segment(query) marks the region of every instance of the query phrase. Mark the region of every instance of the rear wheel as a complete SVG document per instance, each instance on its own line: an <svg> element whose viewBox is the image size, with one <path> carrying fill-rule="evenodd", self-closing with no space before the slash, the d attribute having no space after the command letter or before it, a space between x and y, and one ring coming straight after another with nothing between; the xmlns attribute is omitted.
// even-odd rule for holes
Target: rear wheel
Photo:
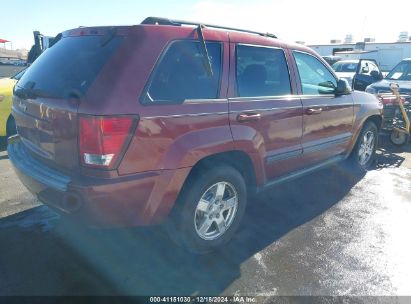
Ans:
<svg viewBox="0 0 411 304"><path fill-rule="evenodd" d="M212 251L226 243L232 238L240 223L243 216L246 204L246 186L243 177L238 171L231 167L227 166L219 166L204 172L199 171L183 193L173 217L173 225L176 229L171 233L179 233L171 236L176 240L193 253L203 254Z"/></svg>
<svg viewBox="0 0 411 304"><path fill-rule="evenodd" d="M367 121L364 126L358 138L355 146L351 156L352 159L355 164L356 165L364 169L369 169L373 163L375 159L375 152L377 147L378 141L378 129L376 125L371 121Z"/></svg>

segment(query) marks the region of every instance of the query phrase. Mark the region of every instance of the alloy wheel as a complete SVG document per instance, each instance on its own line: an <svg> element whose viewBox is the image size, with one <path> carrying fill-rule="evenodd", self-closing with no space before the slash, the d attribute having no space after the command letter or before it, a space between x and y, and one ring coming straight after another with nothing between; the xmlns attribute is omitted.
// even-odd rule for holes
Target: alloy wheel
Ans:
<svg viewBox="0 0 411 304"><path fill-rule="evenodd" d="M199 237L205 240L213 240L218 238L224 234L233 222L238 208L238 194L233 185L227 182L218 182L207 189L201 197L197 205L194 216L194 221L195 229Z"/></svg>
<svg viewBox="0 0 411 304"><path fill-rule="evenodd" d="M364 133L360 143L360 146L358 152L358 160L360 165L365 165L371 158L374 152L375 144L375 136L374 132L370 130Z"/></svg>

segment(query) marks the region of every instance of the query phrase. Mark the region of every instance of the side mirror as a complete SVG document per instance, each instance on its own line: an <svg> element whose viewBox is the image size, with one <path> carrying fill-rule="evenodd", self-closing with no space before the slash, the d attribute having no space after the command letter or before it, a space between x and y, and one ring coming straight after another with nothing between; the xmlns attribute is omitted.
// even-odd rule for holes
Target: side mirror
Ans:
<svg viewBox="0 0 411 304"><path fill-rule="evenodd" d="M371 71L370 75L374 78L372 79L378 80L382 80L383 78L383 77L382 73L378 72L380 71L374 70L372 71Z"/></svg>
<svg viewBox="0 0 411 304"><path fill-rule="evenodd" d="M351 94L352 90L347 80L345 79L339 79L337 83L337 87L335 91L335 95L344 95Z"/></svg>

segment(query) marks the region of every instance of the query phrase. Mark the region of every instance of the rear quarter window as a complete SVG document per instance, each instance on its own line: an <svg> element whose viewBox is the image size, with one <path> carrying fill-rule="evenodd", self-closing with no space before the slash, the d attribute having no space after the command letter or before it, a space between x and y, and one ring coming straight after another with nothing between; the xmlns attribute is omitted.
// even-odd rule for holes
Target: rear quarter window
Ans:
<svg viewBox="0 0 411 304"><path fill-rule="evenodd" d="M170 104L181 103L186 100L201 99L213 99L218 98L219 94L221 67L221 60L222 48L221 43L213 42L207 42L206 46L213 72L212 76L208 75L204 56L198 41L174 41L167 49L154 70L147 87L143 95L142 100L142 104Z"/></svg>
<svg viewBox="0 0 411 304"><path fill-rule="evenodd" d="M102 39L105 36L80 36L78 37L67 37L62 39L42 54L26 71L18 83L18 87L25 88L28 86L32 89L38 90L47 93L47 95L58 98L67 97L74 94L81 96L85 94L103 67L123 40L123 37L117 36L113 37L110 41L106 42Z"/></svg>

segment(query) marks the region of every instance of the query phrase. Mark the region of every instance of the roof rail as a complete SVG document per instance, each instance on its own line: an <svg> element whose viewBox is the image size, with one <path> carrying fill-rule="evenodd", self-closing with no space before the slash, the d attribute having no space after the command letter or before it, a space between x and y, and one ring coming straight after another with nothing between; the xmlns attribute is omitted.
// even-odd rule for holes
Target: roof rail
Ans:
<svg viewBox="0 0 411 304"><path fill-rule="evenodd" d="M262 36L273 38L277 38L278 37L273 34L247 30L235 28L220 26L216 25L206 24L195 22L179 20L175 20L166 18L156 17L147 17L147 18L143 20L141 24L147 24L168 25L176 26L189 25L198 26L202 25L203 26L212 28L229 30L248 33L255 34Z"/></svg>

